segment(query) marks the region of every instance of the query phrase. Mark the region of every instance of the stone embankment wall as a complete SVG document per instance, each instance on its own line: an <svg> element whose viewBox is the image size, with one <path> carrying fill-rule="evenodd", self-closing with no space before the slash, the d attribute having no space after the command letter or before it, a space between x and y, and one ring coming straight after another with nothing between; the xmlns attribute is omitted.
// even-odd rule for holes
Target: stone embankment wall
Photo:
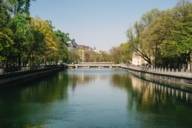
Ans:
<svg viewBox="0 0 192 128"><path fill-rule="evenodd" d="M136 76L146 80L154 82L165 85L170 86L174 88L182 89L183 90L192 92L192 72L185 72L183 71L181 72L173 70L167 70L151 68L145 68L133 66L128 66L124 65L124 67L122 64L121 68L128 69L130 73L131 73Z"/></svg>
<svg viewBox="0 0 192 128"><path fill-rule="evenodd" d="M7 73L0 75L0 87L11 86L9 85L14 85L25 82L31 80L40 79L38 78L44 77L59 71L62 70L66 69L68 67L64 66L57 66L53 67L49 67L41 69L31 70L23 71L13 72Z"/></svg>

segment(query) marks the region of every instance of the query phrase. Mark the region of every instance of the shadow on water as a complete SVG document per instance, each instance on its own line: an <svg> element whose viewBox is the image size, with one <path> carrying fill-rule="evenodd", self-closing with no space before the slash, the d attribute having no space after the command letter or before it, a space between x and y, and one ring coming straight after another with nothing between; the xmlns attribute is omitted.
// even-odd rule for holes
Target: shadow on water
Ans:
<svg viewBox="0 0 192 128"><path fill-rule="evenodd" d="M191 119L192 111L191 107L192 105L192 94L184 91L171 88L143 80L133 76L126 71L118 69L102 70L89 69L81 69L77 70L71 70L60 72L53 76L48 77L38 82L31 82L18 86L0 89L0 128L36 128L47 127L68 126L84 128L84 126L89 126L105 128L110 128L115 126L124 128L128 126L138 128L190 128L192 125L192 117Z"/></svg>
<svg viewBox="0 0 192 128"><path fill-rule="evenodd" d="M144 128L152 127L157 128L165 127L168 128L172 126L175 128L185 128L192 126L192 117L191 119L192 111L191 107L192 105L192 94L188 92L183 92L185 91L175 89L165 86L143 80L129 74L113 74L111 80L112 85L118 88L120 88L126 91L127 93L127 108L129 112L133 112L136 120L140 120L140 125ZM140 116L135 116L135 115L139 115ZM167 124L167 126L164 125Z"/></svg>
<svg viewBox="0 0 192 128"><path fill-rule="evenodd" d="M6 88L0 90L0 127L3 128L28 128L33 127L33 122L35 125L35 127L41 126L42 123L43 125L48 117L50 116L45 113L49 112L52 106L51 102L56 101L63 100L67 101L68 94L67 90L68 86L68 77L66 73L61 72L54 75L56 76L48 77L47 79L43 79L39 82L25 83L25 85L18 86ZM45 114L45 118L41 116Z"/></svg>
<svg viewBox="0 0 192 128"><path fill-rule="evenodd" d="M60 72L43 79L39 79L38 81L32 81L28 83L21 84L16 86L4 88L0 89L0 128L32 128L45 127L46 123L50 123L46 121L55 116L50 114L52 109L56 106L57 102L61 101L62 102L67 102L68 98L68 91L69 85L73 90L75 89L77 85L83 85L90 82L95 80L95 77L93 76L86 75L82 74L80 75L76 72L71 74L66 71L63 72Z"/></svg>

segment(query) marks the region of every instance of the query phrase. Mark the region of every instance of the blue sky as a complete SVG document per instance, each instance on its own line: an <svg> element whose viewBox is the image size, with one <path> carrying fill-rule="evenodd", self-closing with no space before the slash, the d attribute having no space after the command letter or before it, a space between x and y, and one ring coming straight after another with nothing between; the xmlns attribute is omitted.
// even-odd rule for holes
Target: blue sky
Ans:
<svg viewBox="0 0 192 128"><path fill-rule="evenodd" d="M126 41L126 32L128 28L146 12L154 8L157 8L161 10L169 8L175 6L178 0L37 0L32 3L31 10L32 16L37 16L46 19L51 20L53 24L56 28L61 29L62 31L70 33L71 37L76 39L77 42L83 44L103 50L108 50L114 46L118 46L121 43Z"/></svg>

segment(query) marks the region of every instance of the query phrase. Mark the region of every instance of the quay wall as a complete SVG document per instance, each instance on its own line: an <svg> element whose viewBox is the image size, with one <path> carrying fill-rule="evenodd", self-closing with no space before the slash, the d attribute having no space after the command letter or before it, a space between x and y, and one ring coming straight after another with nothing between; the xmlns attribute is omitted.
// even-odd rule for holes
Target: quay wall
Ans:
<svg viewBox="0 0 192 128"><path fill-rule="evenodd" d="M126 69L132 74L136 76L145 80L150 81L161 84L167 86L171 86L173 88L181 89L183 90L192 92L192 72L178 72L166 71L145 69L137 67L129 66L120 66L120 68Z"/></svg>
<svg viewBox="0 0 192 128"><path fill-rule="evenodd" d="M13 72L7 73L0 75L0 88L3 87L14 85L16 85L20 83L23 83L28 81L35 80L40 78L45 77L49 75L53 74L61 70L63 70L67 68L66 66L57 66L53 67L49 67L41 69L31 70L23 71Z"/></svg>

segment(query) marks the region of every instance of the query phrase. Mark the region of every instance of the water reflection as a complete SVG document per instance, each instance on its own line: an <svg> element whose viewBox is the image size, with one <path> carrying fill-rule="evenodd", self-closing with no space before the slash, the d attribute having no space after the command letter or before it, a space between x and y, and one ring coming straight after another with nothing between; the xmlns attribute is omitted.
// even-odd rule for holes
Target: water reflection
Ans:
<svg viewBox="0 0 192 128"><path fill-rule="evenodd" d="M39 82L30 83L19 86L0 90L0 128L19 128L62 127L60 128L67 127L74 128L78 127L82 128L87 127L95 127L106 128L117 127L122 128L126 127L147 128L168 128L172 127L177 128L189 128L192 124L192 120L191 116L192 112L191 108L192 104L192 93L186 92L150 82L145 81L133 76L124 70L116 69L83 69L75 70L71 69L71 70L66 71L55 74Z"/></svg>
<svg viewBox="0 0 192 128"><path fill-rule="evenodd" d="M18 87L12 87L0 90L0 127L3 128L24 128L37 127L41 127L51 115L48 114L52 108L53 107L52 102L61 100L66 101L68 96L67 87L68 89L68 78L67 74L63 73L58 73L43 80L38 83L37 82L26 84L21 87L17 86Z"/></svg>
<svg viewBox="0 0 192 128"><path fill-rule="evenodd" d="M75 88L78 86L82 86L86 85L91 82L94 82L96 78L94 75L89 75L85 73L85 70L81 71L81 72L78 70L70 69L72 70L68 70L69 82L70 86L72 86L72 90L75 91Z"/></svg>
<svg viewBox="0 0 192 128"><path fill-rule="evenodd" d="M0 90L0 128L20 128L45 127L48 122L47 121L52 118L57 118L57 115L53 115L52 111L59 111L54 109L61 100L61 104L68 101L68 95L69 91L68 90L69 88L73 90L78 86L82 86L86 85L91 82L94 82L96 78L97 79L99 75L97 76L94 75L94 72L90 72L86 70L82 71L73 70L69 71L61 72L39 81L41 82L32 82L21 85L15 87L11 87ZM58 114L58 119L61 116L63 116ZM63 109L65 108L60 108Z"/></svg>
<svg viewBox="0 0 192 128"><path fill-rule="evenodd" d="M169 125L180 128L188 127L192 126L190 113L192 113L191 107L192 103L192 94L188 92L183 92L185 91L175 89L162 85L157 84L143 80L129 74L119 75L121 74L113 74L112 78L111 80L114 87L118 87L126 91L127 93L127 101L128 101L127 105L128 111L138 113L139 117L135 117L141 121L142 127L153 127L158 128L156 127L161 127L164 122L168 125L162 127L170 127ZM143 119L143 118L147 118L148 119Z"/></svg>
<svg viewBox="0 0 192 128"><path fill-rule="evenodd" d="M79 70L73 69L69 69L68 72L69 81L69 85L72 86L73 91L75 91L75 88L78 86L91 85L91 83L93 83L97 80L105 80L109 78L111 74L111 70L109 69L89 69L83 68L81 69L77 69Z"/></svg>
<svg viewBox="0 0 192 128"><path fill-rule="evenodd" d="M191 105L192 103L192 94L188 92L184 92L184 91L171 88L167 86L161 85L143 80L140 79L134 76L127 74L123 75L115 74L112 77L112 82L114 86L125 89L128 91L129 99L129 101L138 101L139 105L137 106L149 106L161 104L169 104L182 103ZM132 98L137 98L134 100L132 100Z"/></svg>

